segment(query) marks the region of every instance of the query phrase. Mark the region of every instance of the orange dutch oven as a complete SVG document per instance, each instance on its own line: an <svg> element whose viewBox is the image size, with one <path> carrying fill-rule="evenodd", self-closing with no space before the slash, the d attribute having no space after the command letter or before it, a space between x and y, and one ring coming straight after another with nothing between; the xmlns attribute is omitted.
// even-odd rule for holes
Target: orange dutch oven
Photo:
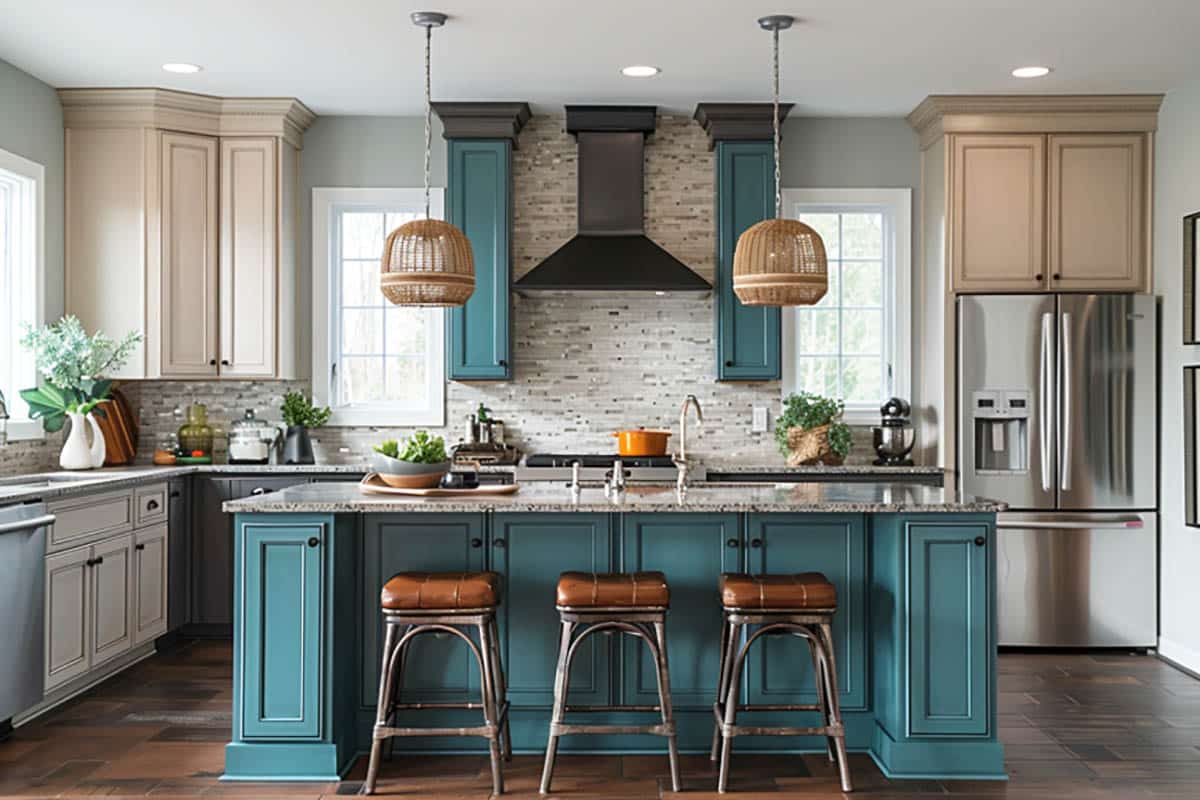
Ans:
<svg viewBox="0 0 1200 800"><path fill-rule="evenodd" d="M632 457L643 456L662 456L666 454L668 438L672 435L670 431L658 430L649 430L642 428L615 432L611 434L618 439L618 449L619 455Z"/></svg>

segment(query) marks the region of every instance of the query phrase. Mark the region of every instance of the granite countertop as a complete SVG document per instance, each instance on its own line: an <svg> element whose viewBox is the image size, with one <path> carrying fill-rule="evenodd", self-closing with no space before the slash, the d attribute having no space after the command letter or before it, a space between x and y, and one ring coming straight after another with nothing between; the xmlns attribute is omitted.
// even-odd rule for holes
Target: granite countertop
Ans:
<svg viewBox="0 0 1200 800"><path fill-rule="evenodd" d="M787 485L741 484L693 485L682 498L670 486L631 486L619 501L605 497L602 488L584 487L576 499L559 483L526 483L513 495L450 496L427 498L363 493L355 484L308 484L265 495L229 501L222 506L226 512L317 513L468 512L846 512L932 512L993 513L1007 508L1001 503L959 495L954 490L937 487L882 482L850 484L826 483L799 483Z"/></svg>
<svg viewBox="0 0 1200 800"><path fill-rule="evenodd" d="M791 466L784 464L756 465L752 464L710 464L706 462L704 465L708 473L739 474L775 474L798 475L810 474L817 475L941 475L945 471L942 467L917 465L913 466L883 466L871 464L814 465Z"/></svg>

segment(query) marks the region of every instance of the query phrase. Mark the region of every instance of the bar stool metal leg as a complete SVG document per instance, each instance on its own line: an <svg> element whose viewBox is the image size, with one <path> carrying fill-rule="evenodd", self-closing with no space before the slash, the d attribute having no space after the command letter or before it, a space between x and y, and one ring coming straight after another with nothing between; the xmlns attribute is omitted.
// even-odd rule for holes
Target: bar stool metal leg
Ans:
<svg viewBox="0 0 1200 800"><path fill-rule="evenodd" d="M805 639L810 653L813 670L814 685L818 703L821 707L822 722L827 727L830 723L829 709L830 705L827 701L827 688L817 649L809 636L797 633ZM836 757L832 741L826 737L826 747L827 757L830 763L836 763Z"/></svg>
<svg viewBox="0 0 1200 800"><path fill-rule="evenodd" d="M829 737L836 751L842 789L846 792L852 791L852 785L847 758L843 725L840 713L836 667L836 661L831 624L827 621L822 621L817 628L820 636L822 655L825 662L824 666L826 697L825 707L830 721L829 727L838 733Z"/></svg>
<svg viewBox="0 0 1200 800"><path fill-rule="evenodd" d="M723 619L722 626L719 656L719 680L713 707L714 711L714 728L710 753L710 761L716 762L721 741L721 709L724 695L727 691L728 667L731 660L729 655L730 643L730 624Z"/></svg>
<svg viewBox="0 0 1200 800"><path fill-rule="evenodd" d="M482 702L486 726L495 729L489 739L489 746L494 795L501 795L504 790L503 778L501 770L500 723L497 702L494 644L491 637L491 622L487 620L480 622L477 627L481 645Z"/></svg>
<svg viewBox="0 0 1200 800"><path fill-rule="evenodd" d="M363 786L363 794L373 794L376 784L383 741L377 734L379 728L386 726L390 714L392 681L389 673L392 652L395 648L397 633L393 625L387 623L383 652L375 728L376 732L373 736L372 746L367 773Z"/></svg>
<svg viewBox="0 0 1200 800"><path fill-rule="evenodd" d="M564 719L569 683L569 658L572 636L576 624L564 619L561 624L560 647L555 676L554 702L543 772L540 785L540 793L545 794L549 792L555 761L560 728Z"/></svg>
<svg viewBox="0 0 1200 800"><path fill-rule="evenodd" d="M738 700L741 684L741 678L745 654L750 642L739 649L737 645L741 637L742 624L730 623L730 651L729 679L723 712L723 729L729 729L735 725ZM718 793L725 793L727 788L731 752L733 737L727 730L723 730L718 781Z"/></svg>
<svg viewBox="0 0 1200 800"><path fill-rule="evenodd" d="M498 627L495 617L493 617L490 626L491 632L493 663L493 673L496 677L497 696L496 705L498 709L505 709L508 703L506 678L500 653L501 648ZM511 761L512 755L511 733L508 714L504 713L502 720L503 729L502 754L506 761Z"/></svg>
<svg viewBox="0 0 1200 800"><path fill-rule="evenodd" d="M655 621L654 626L657 647L656 660L661 713L664 725L668 731L668 753L673 792L681 792L681 786L676 728L673 712L670 690L669 667L664 621Z"/></svg>

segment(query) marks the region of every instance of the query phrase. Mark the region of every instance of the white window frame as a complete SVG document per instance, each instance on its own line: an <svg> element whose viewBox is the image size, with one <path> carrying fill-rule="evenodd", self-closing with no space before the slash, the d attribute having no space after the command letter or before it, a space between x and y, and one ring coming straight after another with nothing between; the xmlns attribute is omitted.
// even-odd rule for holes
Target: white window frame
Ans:
<svg viewBox="0 0 1200 800"><path fill-rule="evenodd" d="M354 188L318 187L313 189L313 229L312 250L313 272L313 338L312 369L314 402L320 405L329 405L333 412L328 426L445 426L445 318L443 309L434 309L429 316L426 333L431 356L428 362L427 383L429 403L420 407L404 407L393 402L347 407L334 406L335 393L332 354L340 352L337 326L331 324L335 309L340 308L340 284L334 270L341 248L337 215L347 211L388 212L424 210L424 190L407 188ZM441 220L443 213L443 188L430 188L430 216Z"/></svg>
<svg viewBox="0 0 1200 800"><path fill-rule="evenodd" d="M851 213L856 210L882 212L884 229L884 358L891 371L890 388L885 386L885 392L911 401L911 373L912 351L911 322L912 292L912 190L908 188L872 188L852 189L807 188L803 189L783 189L783 205L786 218L796 219L801 213ZM798 317L794 309L785 307L783 311L782 386L784 397L806 388L797 385L796 348ZM872 404L847 405L844 418L847 423L857 425L878 423L880 406Z"/></svg>
<svg viewBox="0 0 1200 800"><path fill-rule="evenodd" d="M2 301L20 305L31 304L33 309L31 324L39 328L44 322L45 269L44 257L45 237L45 171L42 165L0 148L0 183L18 186L16 182L9 181L3 173L9 173L24 179L21 183L33 186L30 192L21 191L24 196L18 212L21 218L17 227L17 236L8 243L33 269L33 275L16 276L21 285L14 292L4 275L0 275L0 290L6 294ZM14 395L5 397L10 418L6 424L9 441L40 439L46 436L41 421L28 419L28 406L14 390ZM23 363L28 380L26 386L16 386L13 390L38 386L39 380L33 356L18 343L22 330L0 331L6 341L0 342L0 357L11 363ZM30 217L34 220L32 242L21 236Z"/></svg>

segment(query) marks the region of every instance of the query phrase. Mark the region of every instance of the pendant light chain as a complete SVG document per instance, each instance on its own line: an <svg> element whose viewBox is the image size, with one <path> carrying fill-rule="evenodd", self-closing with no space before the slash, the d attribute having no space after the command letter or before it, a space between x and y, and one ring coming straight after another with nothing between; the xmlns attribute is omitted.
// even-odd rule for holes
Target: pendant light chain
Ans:
<svg viewBox="0 0 1200 800"><path fill-rule="evenodd" d="M424 164L424 186L425 218L430 218L431 151L431 40L432 26L425 26L425 84L424 88L425 106L425 116L424 131L425 141Z"/></svg>
<svg viewBox="0 0 1200 800"><path fill-rule="evenodd" d="M779 56L779 27L774 27L773 32L773 118L774 152L775 209L775 217L780 218L782 211L781 168L781 138L779 116L780 75Z"/></svg>

